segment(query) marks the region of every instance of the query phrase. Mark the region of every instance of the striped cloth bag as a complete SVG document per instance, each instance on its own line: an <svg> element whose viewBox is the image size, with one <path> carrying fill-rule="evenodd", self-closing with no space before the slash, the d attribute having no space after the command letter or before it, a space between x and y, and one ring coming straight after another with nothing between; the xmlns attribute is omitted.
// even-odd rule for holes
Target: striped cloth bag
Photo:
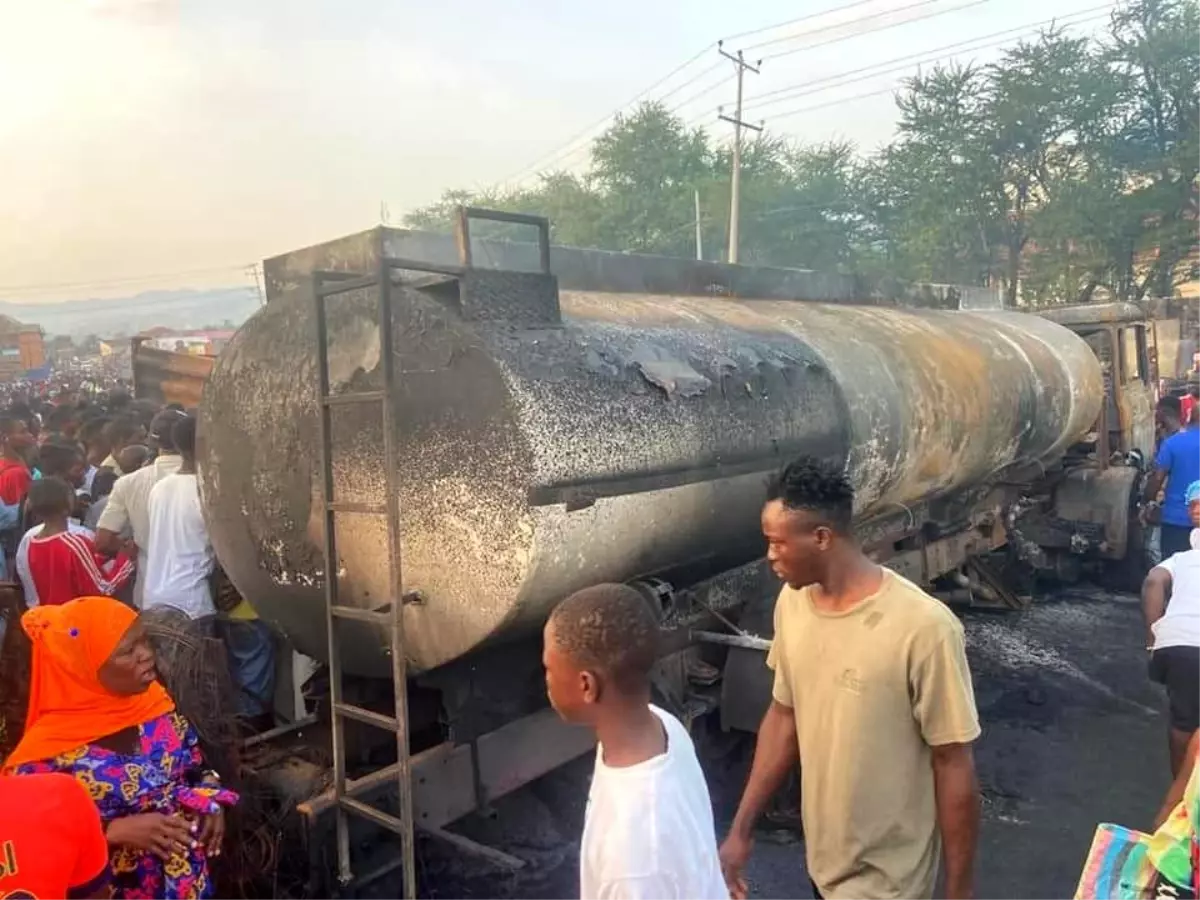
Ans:
<svg viewBox="0 0 1200 900"><path fill-rule="evenodd" d="M1181 800L1154 834L1148 834L1112 824L1101 824L1097 829L1075 895L1076 900L1139 900L1145 898L1182 900L1200 895L1200 838L1196 832L1200 821L1200 764L1193 766Z"/></svg>
<svg viewBox="0 0 1200 900"><path fill-rule="evenodd" d="M1076 900L1140 900L1144 898L1180 900L1197 897L1200 892L1200 838L1197 833L1197 825L1200 821L1200 764L1190 774L1183 797L1160 827L1152 835L1111 824L1101 824L1097 829L1075 895Z"/></svg>

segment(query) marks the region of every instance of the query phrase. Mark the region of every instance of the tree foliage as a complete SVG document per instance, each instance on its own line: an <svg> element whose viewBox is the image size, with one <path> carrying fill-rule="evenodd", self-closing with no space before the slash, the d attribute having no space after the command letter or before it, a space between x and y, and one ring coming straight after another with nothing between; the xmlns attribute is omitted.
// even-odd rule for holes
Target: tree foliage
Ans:
<svg viewBox="0 0 1200 900"><path fill-rule="evenodd" d="M1182 280L1197 277L1197 187L1200 174L1200 43L1196 0L1134 0L1114 11L1107 34L1098 39L1075 37L1053 28L1014 46L990 66L941 65L909 78L896 96L899 118L896 137L878 152L863 156L850 144L798 145L765 132L742 148L741 258L744 263L874 272L908 280L999 285L1011 304L1085 301L1102 296L1131 300L1170 295ZM689 129L662 104L646 103L614 122L590 147L590 165L583 174L544 172L533 187L472 193L449 190L440 201L405 218L412 227L445 229L459 203L548 215L556 242L612 250L686 256L696 255L696 197L704 257L721 260L726 254L731 152L701 129ZM513 226L482 223L480 234L505 235Z"/></svg>

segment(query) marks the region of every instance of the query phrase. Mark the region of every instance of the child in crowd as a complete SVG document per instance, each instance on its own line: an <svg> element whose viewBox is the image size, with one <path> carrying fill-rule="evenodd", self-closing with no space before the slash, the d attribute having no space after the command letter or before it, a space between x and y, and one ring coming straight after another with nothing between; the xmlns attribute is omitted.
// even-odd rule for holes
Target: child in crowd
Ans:
<svg viewBox="0 0 1200 900"><path fill-rule="evenodd" d="M30 511L41 523L28 531L22 539L16 554L16 568L24 589L26 605L31 608L40 604L59 605L81 596L112 595L128 581L134 570L134 563L123 551L110 560L97 553L92 532L69 520L75 498L72 487L60 478L46 478L33 484L29 491Z"/></svg>
<svg viewBox="0 0 1200 900"><path fill-rule="evenodd" d="M575 593L556 608L545 628L543 659L550 702L563 719L593 728L599 740L581 847L581 898L691 898L695 900L728 900L729 894L719 864L709 792L689 734L674 716L650 704L650 673L658 655L658 627L647 601L626 585L602 584Z"/></svg>

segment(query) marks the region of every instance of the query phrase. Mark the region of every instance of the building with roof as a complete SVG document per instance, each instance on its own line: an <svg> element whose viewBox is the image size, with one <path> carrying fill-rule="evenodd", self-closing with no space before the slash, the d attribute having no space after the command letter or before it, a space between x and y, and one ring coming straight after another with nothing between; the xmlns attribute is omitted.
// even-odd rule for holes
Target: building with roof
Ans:
<svg viewBox="0 0 1200 900"><path fill-rule="evenodd" d="M46 352L43 332L39 325L22 323L8 316L0 315L0 380L9 381L17 379L26 371L40 368L46 364Z"/></svg>

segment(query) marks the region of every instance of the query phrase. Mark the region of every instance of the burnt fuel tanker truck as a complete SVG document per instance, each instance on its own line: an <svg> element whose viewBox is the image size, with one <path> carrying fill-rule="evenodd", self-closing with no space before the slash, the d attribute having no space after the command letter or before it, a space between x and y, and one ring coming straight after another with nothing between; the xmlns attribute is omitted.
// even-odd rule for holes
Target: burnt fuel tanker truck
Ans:
<svg viewBox="0 0 1200 900"><path fill-rule="evenodd" d="M1092 347L1074 331L1046 318L998 309L985 290L908 287L885 292L847 277L550 247L546 220L463 210L455 238L382 228L269 259L263 266L269 301L236 333L209 376L200 408L200 482L214 549L233 583L304 655L330 661L328 623L334 620L340 702L348 719L385 726L394 710L413 755L299 804L313 822L327 809L365 813L360 798L399 781L409 793L415 827L433 832L588 750L590 740L546 710L540 666L540 629L553 605L577 588L606 581L631 582L661 616L668 651L655 676L660 699L686 720L753 730L770 695L763 659L777 586L763 564L759 519L766 475L801 453L844 462L856 488L858 533L875 558L919 582L959 590L978 601L1021 605L999 564L1069 575L1118 562L1136 550L1130 514L1139 471L1110 452L1104 405L1110 379ZM480 216L533 230L538 242L480 240L469 232ZM340 751L351 774L362 773L371 743L348 734ZM333 578L338 602L364 614L329 616L325 583ZM403 671L405 702L394 704L388 677ZM334 559L326 559L326 523L336 530ZM404 638L394 644L390 623L395 603ZM391 334L381 334L381 295L390 313Z"/></svg>

